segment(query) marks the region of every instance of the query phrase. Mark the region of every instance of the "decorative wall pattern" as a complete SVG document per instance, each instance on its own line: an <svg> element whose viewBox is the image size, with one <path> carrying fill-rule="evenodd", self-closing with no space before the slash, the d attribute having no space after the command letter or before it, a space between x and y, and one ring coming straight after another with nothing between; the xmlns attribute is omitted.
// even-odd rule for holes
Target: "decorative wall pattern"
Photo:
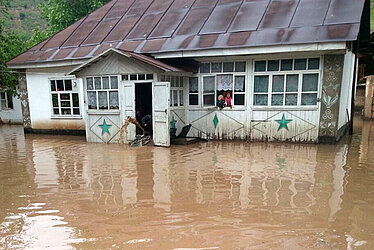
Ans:
<svg viewBox="0 0 374 250"><path fill-rule="evenodd" d="M23 119L24 128L31 128L31 120L30 113L29 102L27 86L26 73L21 73L21 71L18 75L18 80L19 84L18 85L18 89L20 97L22 109Z"/></svg>
<svg viewBox="0 0 374 250"><path fill-rule="evenodd" d="M339 105L340 95L343 73L344 59L344 55L324 55L324 64L322 86L321 110L320 119L319 137L337 137L337 130L339 115Z"/></svg>

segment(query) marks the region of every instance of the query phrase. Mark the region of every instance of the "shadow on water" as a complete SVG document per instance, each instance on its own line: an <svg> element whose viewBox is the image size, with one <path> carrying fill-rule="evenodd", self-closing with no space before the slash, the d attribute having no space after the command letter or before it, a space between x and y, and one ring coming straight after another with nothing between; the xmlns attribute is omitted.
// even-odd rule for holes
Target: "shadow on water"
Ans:
<svg viewBox="0 0 374 250"><path fill-rule="evenodd" d="M177 146L166 149L153 147L133 148L121 145L88 144L80 137L37 135L24 135L22 127L0 125L0 248L18 249L23 248L147 248L166 249L189 248L345 248L350 249L361 246L366 249L374 249L374 123L358 121L355 128L355 134L335 145L315 145L227 142L216 142L187 146Z"/></svg>

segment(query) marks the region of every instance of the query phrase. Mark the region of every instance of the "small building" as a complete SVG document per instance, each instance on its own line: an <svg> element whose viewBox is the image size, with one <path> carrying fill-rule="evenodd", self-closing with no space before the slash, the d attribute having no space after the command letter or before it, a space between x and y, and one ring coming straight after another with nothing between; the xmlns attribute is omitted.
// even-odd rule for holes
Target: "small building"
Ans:
<svg viewBox="0 0 374 250"><path fill-rule="evenodd" d="M22 113L21 102L18 96L12 94L11 92L3 90L2 92L0 89L0 123L15 124L19 124L19 125L23 124L23 118Z"/></svg>
<svg viewBox="0 0 374 250"><path fill-rule="evenodd" d="M64 132L85 133L89 142L118 143L121 128L127 116L139 119L145 115L151 115L153 122L153 137L155 145L170 146L170 128L176 128L178 134L186 124L191 124L190 136L212 139L237 139L255 141L330 142L338 141L346 132L352 119L352 103L357 76L358 55L360 40L370 35L370 2L363 0L257 0L253 1L239 0L113 0L84 18L8 62L8 67L21 71L19 85L25 90L21 96L26 131L66 133ZM132 124L128 129L127 140L134 139L137 131Z"/></svg>

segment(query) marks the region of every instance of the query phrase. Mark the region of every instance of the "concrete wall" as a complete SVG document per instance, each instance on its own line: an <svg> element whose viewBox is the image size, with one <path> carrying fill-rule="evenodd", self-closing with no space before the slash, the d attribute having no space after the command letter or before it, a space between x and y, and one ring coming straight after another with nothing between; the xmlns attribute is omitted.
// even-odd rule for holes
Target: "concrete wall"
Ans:
<svg viewBox="0 0 374 250"><path fill-rule="evenodd" d="M30 109L31 124L31 128L35 130L85 130L85 124L84 120L85 114L84 109L83 86L82 81L78 80L76 88L79 93L81 113L82 117L74 117L58 118L52 117L52 105L50 83L50 78L67 78L64 74L70 71L71 67L52 68L41 70L28 70L26 75L27 79L27 85Z"/></svg>
<svg viewBox="0 0 374 250"><path fill-rule="evenodd" d="M23 124L23 120L22 111L21 102L19 98L15 96L13 96L13 109L5 110L1 110L0 108L0 120L4 123L19 124Z"/></svg>

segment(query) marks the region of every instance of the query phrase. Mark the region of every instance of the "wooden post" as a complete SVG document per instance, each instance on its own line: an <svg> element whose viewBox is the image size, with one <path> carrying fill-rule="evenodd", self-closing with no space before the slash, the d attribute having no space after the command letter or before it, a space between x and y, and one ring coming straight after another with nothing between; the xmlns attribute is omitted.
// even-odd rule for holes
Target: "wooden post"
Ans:
<svg viewBox="0 0 374 250"><path fill-rule="evenodd" d="M364 114L364 118L367 119L372 119L373 117L373 92L374 76L368 76L366 79L366 86L365 99Z"/></svg>

